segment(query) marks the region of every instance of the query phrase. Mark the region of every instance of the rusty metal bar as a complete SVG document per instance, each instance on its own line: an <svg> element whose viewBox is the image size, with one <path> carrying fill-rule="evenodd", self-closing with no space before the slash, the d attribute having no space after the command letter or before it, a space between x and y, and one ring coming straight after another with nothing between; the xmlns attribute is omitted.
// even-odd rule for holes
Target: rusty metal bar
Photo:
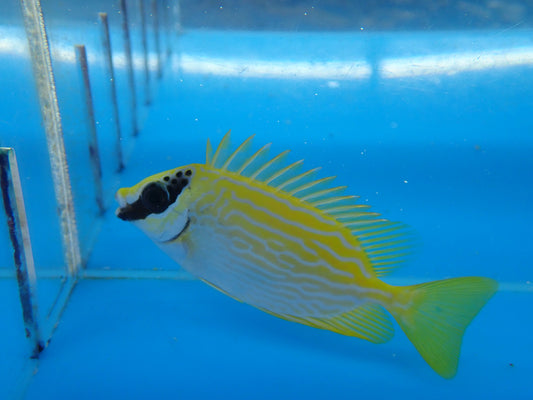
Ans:
<svg viewBox="0 0 533 400"><path fill-rule="evenodd" d="M147 32L146 14L145 0L140 0L140 10L141 32L142 46L143 50L144 60L144 66L145 88L145 105L149 105L151 103L150 88L150 83L149 62L148 55Z"/></svg>
<svg viewBox="0 0 533 400"><path fill-rule="evenodd" d="M85 45L75 45L76 57L82 80L82 89L83 99L85 106L86 121L88 138L89 154L95 189L95 199L100 215L105 214L105 209L103 197L102 180L102 173L96 126L93 102L86 51Z"/></svg>
<svg viewBox="0 0 533 400"><path fill-rule="evenodd" d="M114 125L116 137L115 147L115 151L117 159L117 172L123 171L124 167L122 148L122 136L120 122L117 96L113 62L112 55L112 50L110 38L108 19L107 13L99 13L102 29L102 43L103 43L105 59L107 67L111 101L113 114Z"/></svg>
<svg viewBox="0 0 533 400"><path fill-rule="evenodd" d="M126 64L128 75L128 84L130 92L130 106L132 130L133 137L138 135L137 108L137 100L135 88L134 70L133 66L130 33L129 29L128 10L126 0L120 0L120 6L122 17L122 27L124 42L124 49L126 57Z"/></svg>
<svg viewBox="0 0 533 400"><path fill-rule="evenodd" d="M153 29L155 48L157 63L157 78L161 80L162 74L162 61L160 41L160 27L158 9L158 0L152 0L151 5L152 11L153 25Z"/></svg>
<svg viewBox="0 0 533 400"><path fill-rule="evenodd" d="M18 168L15 153L12 148L0 148L0 185L9 234L13 250L13 256L26 335L30 342L32 358L36 358L45 347L38 320L39 316L37 303L36 284L36 277L32 249L26 215Z"/></svg>

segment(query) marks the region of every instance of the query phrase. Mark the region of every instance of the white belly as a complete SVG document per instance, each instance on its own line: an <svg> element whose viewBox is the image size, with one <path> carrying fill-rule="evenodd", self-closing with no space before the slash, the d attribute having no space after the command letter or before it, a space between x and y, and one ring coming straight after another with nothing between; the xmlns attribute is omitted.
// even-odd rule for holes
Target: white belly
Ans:
<svg viewBox="0 0 533 400"><path fill-rule="evenodd" d="M165 252L191 274L210 283L233 297L251 305L276 313L302 317L310 316L317 317L336 315L350 310L363 303L355 296L356 288L350 285L329 282L316 274L311 264L306 268L299 266L298 270L308 270L295 276L293 266L286 262L272 262L273 253L280 251L269 248L267 240L261 246L244 244L242 238L232 234L232 229L216 223L191 223L186 232L177 240L171 243L159 245Z"/></svg>

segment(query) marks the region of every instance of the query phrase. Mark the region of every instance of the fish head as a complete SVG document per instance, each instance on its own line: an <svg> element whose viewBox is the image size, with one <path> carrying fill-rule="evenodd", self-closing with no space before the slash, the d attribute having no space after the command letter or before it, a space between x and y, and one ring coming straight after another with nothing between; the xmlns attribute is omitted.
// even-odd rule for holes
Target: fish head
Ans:
<svg viewBox="0 0 533 400"><path fill-rule="evenodd" d="M115 198L119 205L116 211L117 217L125 221L129 221L139 228L157 244L169 243L177 239L188 227L190 222L189 215L189 208L194 194L191 189L195 184L200 165L191 164L186 166L167 171L147 177L132 187L122 188L117 191Z"/></svg>

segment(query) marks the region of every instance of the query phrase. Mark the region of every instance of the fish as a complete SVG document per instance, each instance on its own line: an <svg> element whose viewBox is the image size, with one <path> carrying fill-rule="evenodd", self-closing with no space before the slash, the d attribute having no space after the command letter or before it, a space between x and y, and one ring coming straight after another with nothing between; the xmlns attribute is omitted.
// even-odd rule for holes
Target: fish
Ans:
<svg viewBox="0 0 533 400"><path fill-rule="evenodd" d="M288 150L269 158L270 142L254 152L252 145L254 134L232 151L230 130L214 150L208 138L205 163L190 164L150 176L131 187L118 189L115 197L119 205L115 216L138 227L161 249L190 274L232 298L282 319L378 343L388 342L394 335L393 317L423 358L436 373L445 378L456 376L464 331L473 319L496 292L499 283L487 277L462 277L404 286L393 286L380 279L403 264L411 252L412 236L406 225L388 220L357 201L358 197L344 194L347 186L332 186L333 176L318 178L319 168L303 170L303 160L287 162Z"/></svg>

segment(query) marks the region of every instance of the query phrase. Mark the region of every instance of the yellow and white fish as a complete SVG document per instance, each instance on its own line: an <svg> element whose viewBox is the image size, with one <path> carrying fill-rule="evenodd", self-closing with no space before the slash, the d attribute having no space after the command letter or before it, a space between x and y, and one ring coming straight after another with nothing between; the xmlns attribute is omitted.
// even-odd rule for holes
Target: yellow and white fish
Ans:
<svg viewBox="0 0 533 400"><path fill-rule="evenodd" d="M456 373L463 334L469 323L497 290L497 283L492 279L481 277L456 278L408 286L392 286L378 279L402 262L408 248L408 239L403 225L390 222L369 211L367 206L355 203L356 196L341 195L346 187L329 187L333 177L315 179L318 168L301 172L301 160L288 165L284 163L288 150L268 160L269 143L255 152L250 151L253 136L249 138L234 151L230 152L230 135L229 131L214 153L208 140L206 164L191 164L148 177L132 187L119 189L116 196L119 206L116 216L134 224L147 234L159 247L190 273L231 297L283 319L379 343L390 341L395 331L386 310L392 315L428 364L441 376L451 379Z"/></svg>

